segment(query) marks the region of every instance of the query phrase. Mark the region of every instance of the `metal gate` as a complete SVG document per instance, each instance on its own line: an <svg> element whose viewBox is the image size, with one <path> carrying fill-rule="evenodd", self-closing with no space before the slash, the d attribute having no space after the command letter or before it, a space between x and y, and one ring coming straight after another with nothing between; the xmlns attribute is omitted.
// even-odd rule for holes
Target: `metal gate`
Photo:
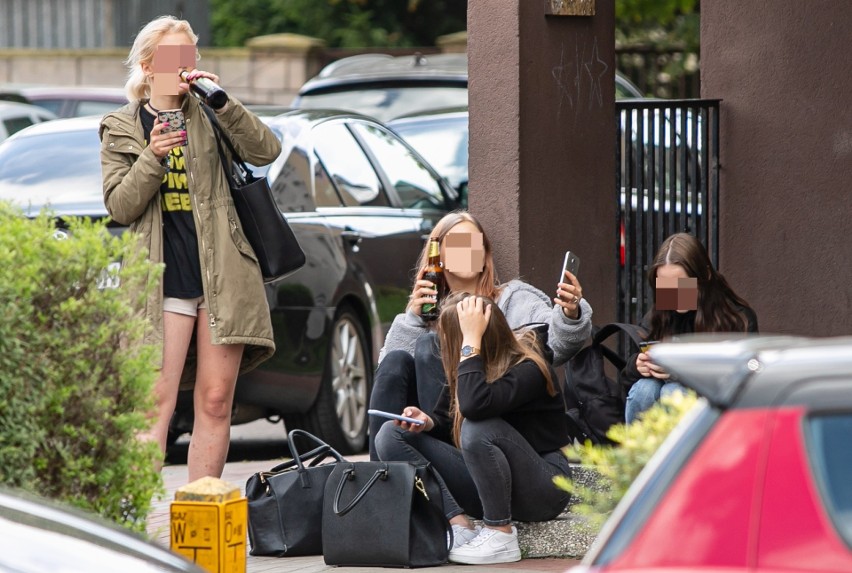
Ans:
<svg viewBox="0 0 852 573"><path fill-rule="evenodd" d="M719 100L617 100L616 197L620 206L619 212L617 246L619 254L617 306L617 321L637 324L654 303L653 290L648 282L647 271L659 246L666 237L677 232L686 231L696 236L706 247L714 265L718 267L719 138Z"/></svg>

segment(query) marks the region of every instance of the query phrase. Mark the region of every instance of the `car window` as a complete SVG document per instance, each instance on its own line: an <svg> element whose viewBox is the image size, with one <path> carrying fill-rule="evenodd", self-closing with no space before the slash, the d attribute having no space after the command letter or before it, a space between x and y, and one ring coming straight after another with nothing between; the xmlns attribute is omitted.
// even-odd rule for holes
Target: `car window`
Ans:
<svg viewBox="0 0 852 573"><path fill-rule="evenodd" d="M60 99L41 99L33 102L33 104L48 110L58 116L60 115L60 112L63 105L64 101Z"/></svg>
<svg viewBox="0 0 852 573"><path fill-rule="evenodd" d="M10 118L3 120L3 124L8 135L11 135L33 124L32 118L26 117L20 117Z"/></svg>
<svg viewBox="0 0 852 573"><path fill-rule="evenodd" d="M313 211L315 206L310 187L310 164L308 156L301 147L293 147L284 164L270 186L276 204L282 212L300 212ZM256 177L258 170L254 170Z"/></svg>
<svg viewBox="0 0 852 573"><path fill-rule="evenodd" d="M388 201L382 190L379 178L365 154L363 150L343 123L324 123L314 127L313 134L315 151L335 185L345 205L350 206L368 205L373 206L386 206Z"/></svg>
<svg viewBox="0 0 852 573"><path fill-rule="evenodd" d="M398 133L426 159L432 167L449 180L453 187L457 187L468 180L468 135L467 116L462 118L444 121L408 122L390 126Z"/></svg>
<svg viewBox="0 0 852 573"><path fill-rule="evenodd" d="M376 125L363 123L353 123L352 128L363 140L374 155L396 191L404 208L424 208L429 207L440 208L445 205L440 185L423 162L414 155L408 148L389 132Z"/></svg>
<svg viewBox="0 0 852 573"><path fill-rule="evenodd" d="M90 115L103 115L109 112L117 109L123 105L122 103L99 101L79 101L73 115L79 117Z"/></svg>
<svg viewBox="0 0 852 573"><path fill-rule="evenodd" d="M319 159L317 158L314 169L315 199L318 207L336 207L341 206L341 202L331 178Z"/></svg>
<svg viewBox="0 0 852 573"><path fill-rule="evenodd" d="M810 444L808 451L813 463L824 501L838 531L845 539L847 543L852 544L852 470L852 414L820 415L809 418Z"/></svg>

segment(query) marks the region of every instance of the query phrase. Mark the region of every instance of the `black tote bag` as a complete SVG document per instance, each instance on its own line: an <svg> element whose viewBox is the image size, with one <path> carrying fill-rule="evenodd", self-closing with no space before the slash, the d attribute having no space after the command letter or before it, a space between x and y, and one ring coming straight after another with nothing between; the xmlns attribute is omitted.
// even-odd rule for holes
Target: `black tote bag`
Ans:
<svg viewBox="0 0 852 573"><path fill-rule="evenodd" d="M214 129L220 158L243 231L256 256L265 282L271 282L298 270L305 264L306 258L293 231L275 203L266 177L257 178L241 158L219 123L213 111L203 104L202 106ZM228 162L222 146L223 140L232 156L232 163Z"/></svg>
<svg viewBox="0 0 852 573"><path fill-rule="evenodd" d="M288 433L288 443L293 459L274 467L269 472L259 472L248 479L246 486L246 496L248 500L248 530L252 555L283 556L318 555L322 553L322 524L323 499L326 481L336 465L345 460L338 452L318 438L307 432L296 429ZM309 442L313 442L317 447L305 453L298 453L297 440L302 437Z"/></svg>
<svg viewBox="0 0 852 573"><path fill-rule="evenodd" d="M437 566L447 562L452 535L448 537L449 523L444 514L440 487L430 465L419 466L404 462L347 462L336 464L326 483L322 528L324 562L329 565L399 567Z"/></svg>

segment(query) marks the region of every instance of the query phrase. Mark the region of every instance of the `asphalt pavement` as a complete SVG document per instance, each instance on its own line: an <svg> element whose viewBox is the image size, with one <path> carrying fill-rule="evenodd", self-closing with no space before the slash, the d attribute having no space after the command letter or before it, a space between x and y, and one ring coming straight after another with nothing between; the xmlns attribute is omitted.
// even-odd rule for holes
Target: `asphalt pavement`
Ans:
<svg viewBox="0 0 852 573"><path fill-rule="evenodd" d="M267 470L280 461L287 451L284 429L280 424L274 425L262 421L232 428L232 443L229 461L226 465L222 479L240 487L244 494L246 480L256 472ZM163 476L166 493L164 500L155 500L148 522L148 532L151 539L165 547L169 547L169 509L175 490L187 483L187 469L185 463L185 453L181 454L186 442L185 437L178 442L177 453L169 458L176 460L163 468ZM312 573L332 571L359 573L383 571L411 571L406 569L399 569L363 567L334 567L325 565L322 556L273 558L248 555L246 573ZM524 573L565 571L580 562L574 559L556 558L542 559L525 559L516 563L498 565L476 566L449 564L439 567L440 571L448 573L478 571L498 571L509 570L519 573ZM367 455L346 457L354 461L367 460Z"/></svg>

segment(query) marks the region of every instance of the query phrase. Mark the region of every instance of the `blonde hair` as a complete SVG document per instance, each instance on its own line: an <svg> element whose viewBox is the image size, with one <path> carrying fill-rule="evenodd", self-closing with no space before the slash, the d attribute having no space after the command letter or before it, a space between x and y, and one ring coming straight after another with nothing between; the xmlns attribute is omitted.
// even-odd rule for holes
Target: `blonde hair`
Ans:
<svg viewBox="0 0 852 573"><path fill-rule="evenodd" d="M144 26L137 35L125 63L129 70L128 76L125 86L125 94L130 102L136 101L150 97L150 82L141 68L141 64L146 63L151 64L156 49L163 36L170 33L185 33L193 42L197 44L198 38L188 21L179 19L173 16L160 16Z"/></svg>

